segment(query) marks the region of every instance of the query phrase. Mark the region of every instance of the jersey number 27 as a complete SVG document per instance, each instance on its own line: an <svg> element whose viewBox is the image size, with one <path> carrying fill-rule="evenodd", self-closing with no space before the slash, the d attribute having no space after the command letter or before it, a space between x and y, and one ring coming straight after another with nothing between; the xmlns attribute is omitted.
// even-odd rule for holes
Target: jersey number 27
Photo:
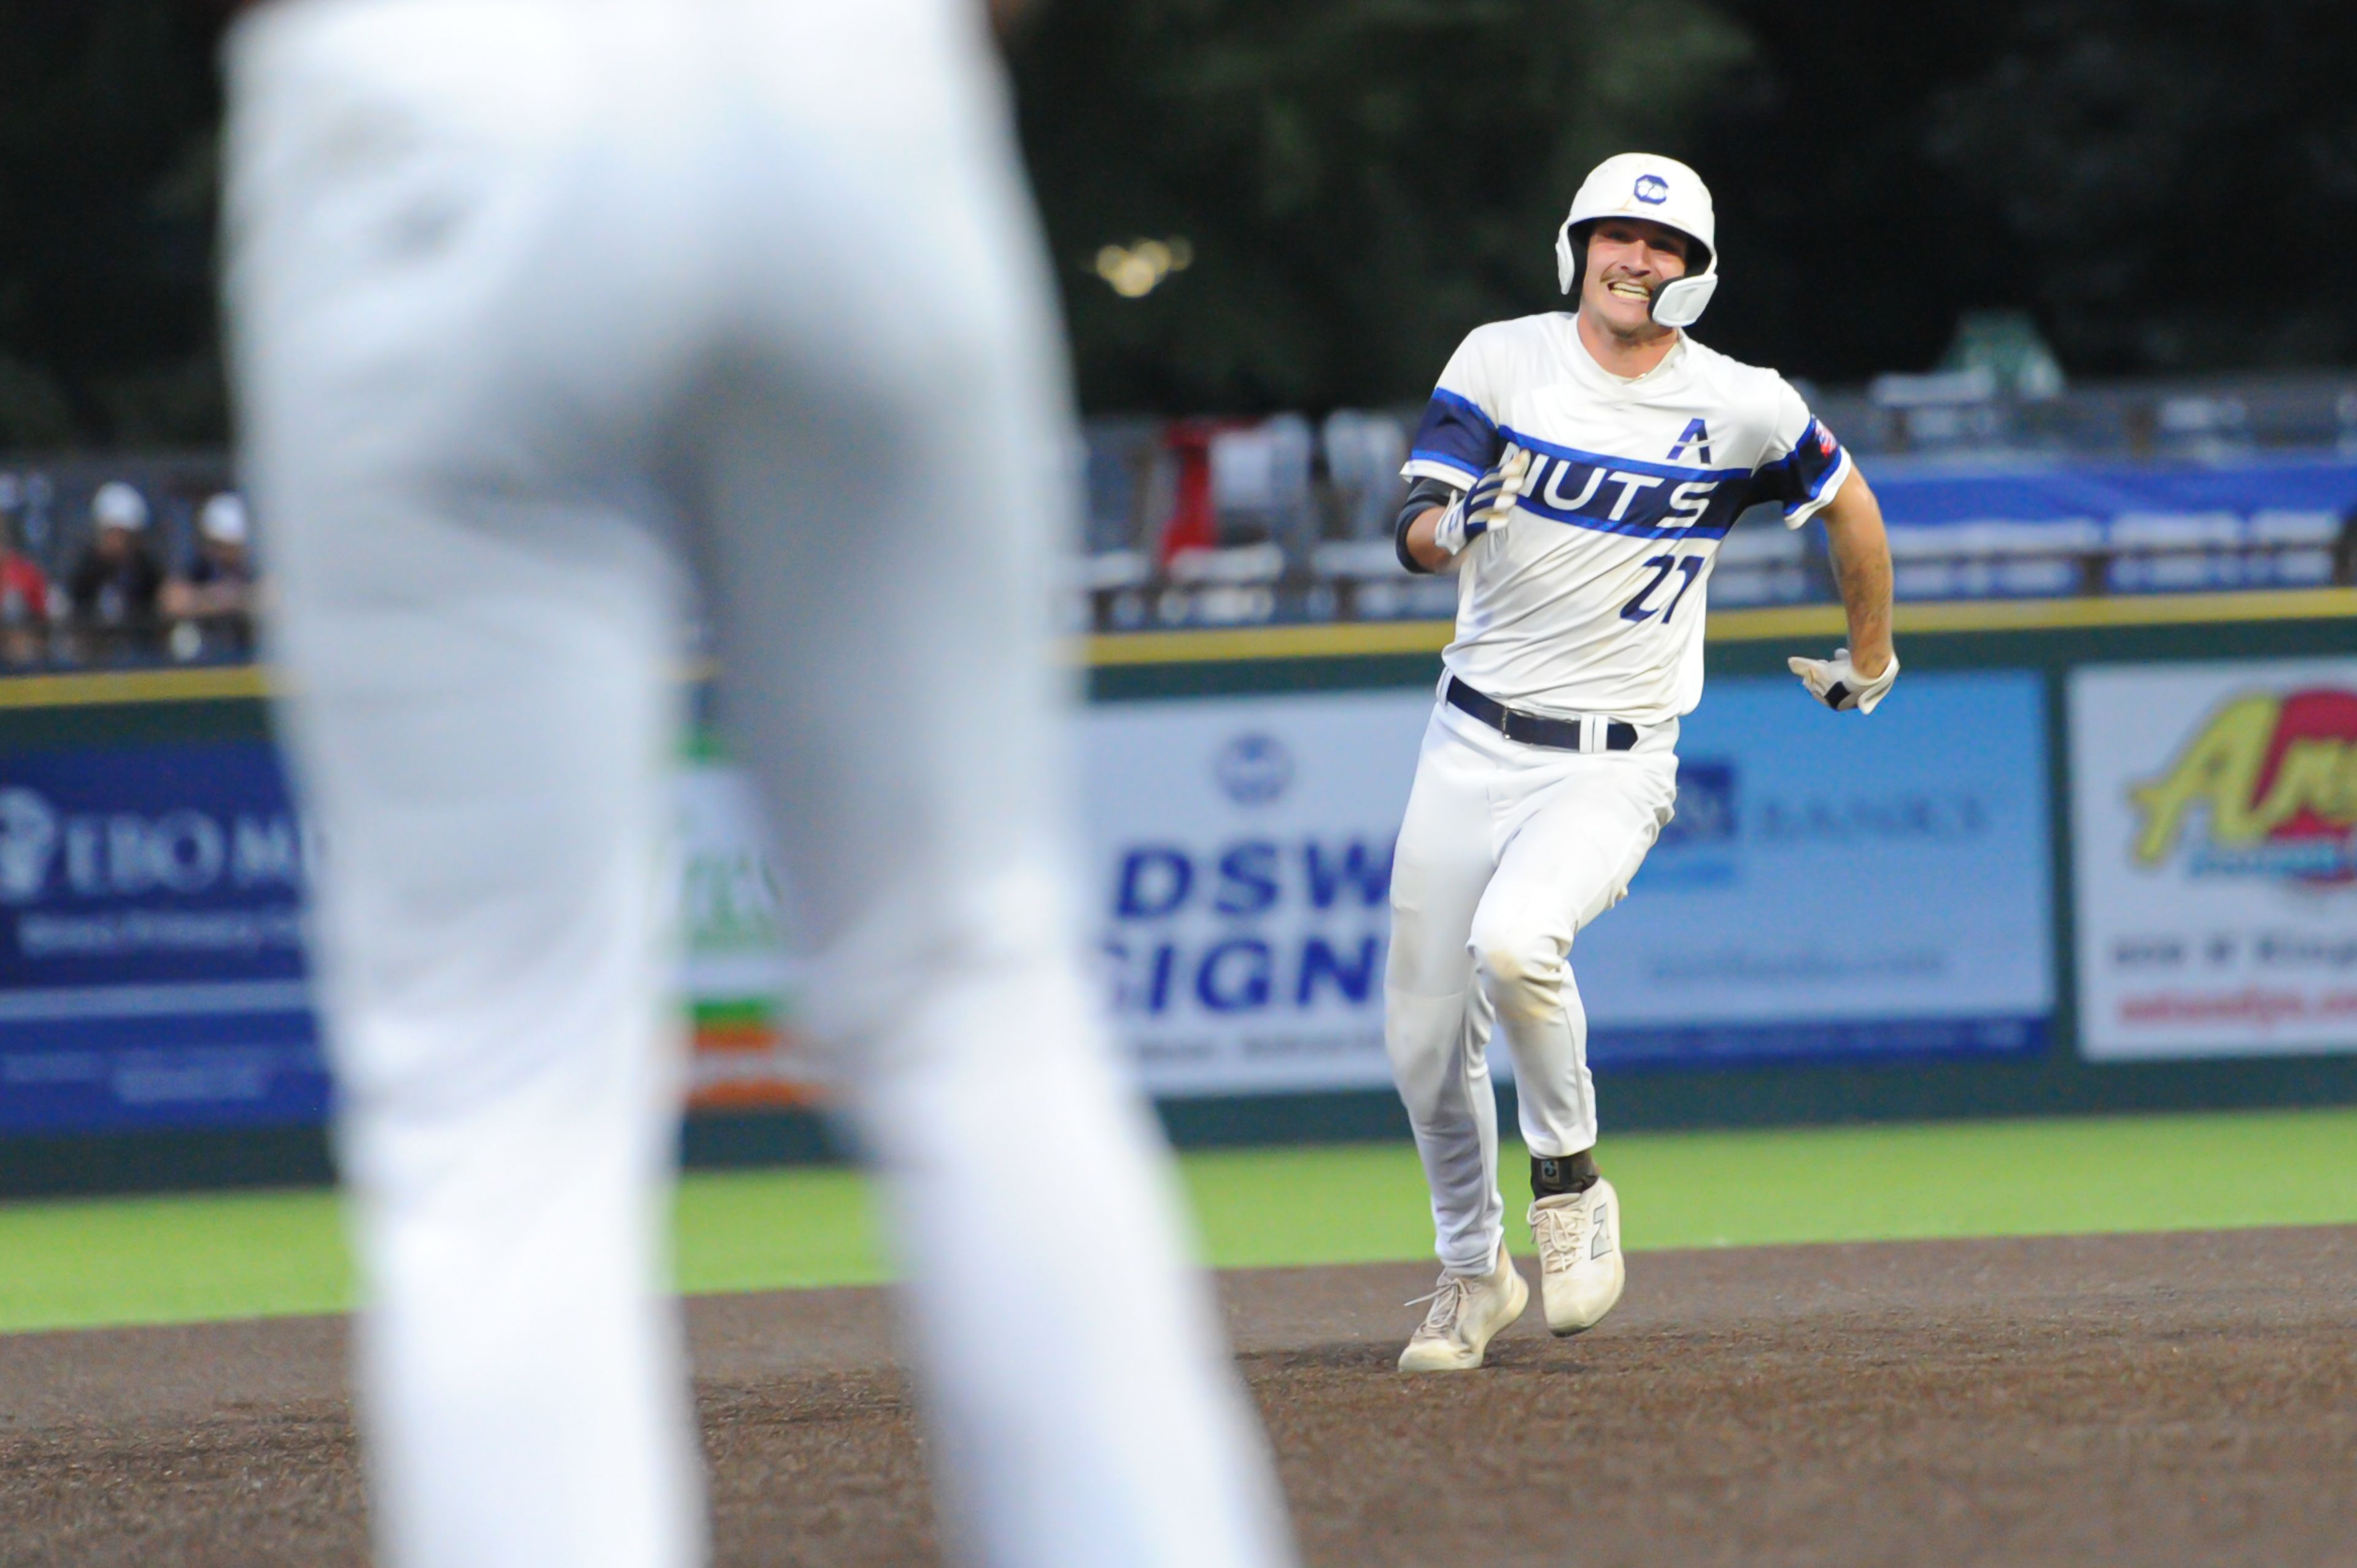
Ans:
<svg viewBox="0 0 2357 1568"><path fill-rule="evenodd" d="M1632 622L1642 622L1660 613L1664 626L1674 615L1685 592L1693 585L1705 564L1705 557L1665 554L1646 560L1642 564L1654 569L1654 574L1624 607L1621 613L1623 618ZM1647 604L1661 588L1673 570L1682 573L1684 578L1664 606L1657 610Z"/></svg>

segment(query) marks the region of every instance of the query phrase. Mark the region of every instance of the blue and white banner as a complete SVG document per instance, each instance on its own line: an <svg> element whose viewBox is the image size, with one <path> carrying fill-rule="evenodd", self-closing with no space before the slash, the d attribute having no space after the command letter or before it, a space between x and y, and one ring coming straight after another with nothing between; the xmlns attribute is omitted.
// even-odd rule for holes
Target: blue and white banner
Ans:
<svg viewBox="0 0 2357 1568"><path fill-rule="evenodd" d="M299 825L273 746L232 742L0 753L0 1134L318 1122L329 1094L303 950L304 892L316 851ZM695 1021L694 1103L735 1107L800 1102L813 1094L819 1070L791 1027L795 974L778 929L777 892L758 811L741 774L701 759L681 768L674 784L683 880L683 991Z"/></svg>
<svg viewBox="0 0 2357 1568"><path fill-rule="evenodd" d="M0 754L0 1132L233 1124L318 1119L328 1094L305 983L300 917L306 854L274 751L267 744L227 742Z"/></svg>
<svg viewBox="0 0 2357 1568"><path fill-rule="evenodd" d="M1092 708L1084 725L1084 797L1091 839L1090 884L1114 1021L1150 1092L1177 1095L1385 1086L1391 1080L1383 1045L1383 983L1391 859L1432 696L1420 690L1124 703Z"/></svg>
<svg viewBox="0 0 2357 1568"><path fill-rule="evenodd" d="M1910 675L1872 717L1828 713L1786 680L1716 681L1683 732L1679 815L1622 903L1580 935L1572 955L1598 1065L2030 1050L2043 1044L2054 1004L2043 689L2034 673ZM1382 976L1390 857L1432 698L1415 691L1112 703L1089 715L1087 793L1098 923L1116 1023L1151 1090L1168 1095L1380 1086L1390 1081L1382 1047Z"/></svg>
<svg viewBox="0 0 2357 1568"><path fill-rule="evenodd" d="M1832 714L1784 679L1715 680L1683 727L1677 816L1632 883L1630 897L1578 937L1572 961L1591 1020L1591 1060L1604 1064L2027 1050L2043 1044L2054 1005L2044 704L2040 679L2031 672L1910 673L1871 716Z"/></svg>
<svg viewBox="0 0 2357 1568"><path fill-rule="evenodd" d="M2033 674L1910 674L1871 718L1829 714L1788 681L1717 681L1684 729L1679 815L1622 904L1581 934L1573 956L1599 1065L2034 1048L2053 1006L2042 688ZM1383 980L1393 849L1432 699L1426 689L1102 703L1082 723L1088 895L1114 1023L1149 1091L1173 1096L1383 1087ZM230 743L0 754L0 1133L317 1120L328 1101L299 941L306 849L270 747ZM758 815L722 769L683 774L691 908L769 909ZM791 983L766 918L747 923L698 919L684 983L692 999L768 1004ZM736 1075L802 1083L807 1069L774 1026L714 1015L710 1057ZM703 882L725 871L730 896L716 904Z"/></svg>

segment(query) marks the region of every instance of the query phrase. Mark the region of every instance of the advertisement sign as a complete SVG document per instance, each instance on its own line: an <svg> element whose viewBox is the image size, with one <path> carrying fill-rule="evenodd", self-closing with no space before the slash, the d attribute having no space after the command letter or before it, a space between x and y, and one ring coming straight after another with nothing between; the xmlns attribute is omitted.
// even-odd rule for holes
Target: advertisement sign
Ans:
<svg viewBox="0 0 2357 1568"><path fill-rule="evenodd" d="M1824 713L1788 681L1717 681L1684 727L1679 813L1623 903L1581 935L1573 955L1599 1065L2035 1047L2052 1007L2041 686L2029 674L1911 674L1871 719ZM1382 984L1393 850L1433 697L1422 688L1103 703L1082 725L1088 908L1113 1022L1149 1091L1169 1096L1386 1087ZM269 747L232 743L6 755L0 766L0 1131L315 1120L327 1101L298 938L307 847ZM685 991L695 1026L694 1103L716 1109L807 1101L822 1074L793 1026L795 979L759 811L741 775L707 754L692 758L678 776Z"/></svg>
<svg viewBox="0 0 2357 1568"><path fill-rule="evenodd" d="M1580 935L1572 956L1598 1065L2032 1049L2043 1044L2054 1003L2044 703L2036 674L2004 672L1914 675L1871 718L1831 714L1783 680L1716 681L1683 730L1678 815L1621 903ZM1087 785L1099 917L1114 1017L1150 1089L1163 1095L1383 1086L1382 981L1390 860L1431 697L1413 692L1115 703L1089 715Z"/></svg>
<svg viewBox="0 0 2357 1568"><path fill-rule="evenodd" d="M329 1095L301 943L306 869L314 854L296 818L274 747L247 741L0 754L0 1133L317 1122ZM692 1103L700 1108L755 1109L811 1100L817 1071L791 1027L794 974L780 933L778 894L751 796L741 775L705 757L683 767L675 785L682 863L683 988L693 1023Z"/></svg>
<svg viewBox="0 0 2357 1568"><path fill-rule="evenodd" d="M271 746L254 742L7 754L0 758L0 1132L316 1120L325 1106L326 1082L308 1009L301 940L301 898L307 854Z"/></svg>
<svg viewBox="0 0 2357 1568"><path fill-rule="evenodd" d="M1113 1017L1150 1092L1171 1095L1384 1086L1391 1082L1383 1044L1383 980L1391 858L1432 695L1422 690L1111 703L1091 710L1083 732L1084 793L1091 842L1092 890Z"/></svg>
<svg viewBox="0 0 2357 1568"><path fill-rule="evenodd" d="M788 949L780 890L756 799L748 777L705 752L681 768L674 786L683 866L683 985L693 1020L694 1049L691 1066L691 1105L697 1109L748 1110L808 1103L817 1096L821 1069L791 1026L798 977Z"/></svg>
<svg viewBox="0 0 2357 1568"><path fill-rule="evenodd" d="M1591 1018L1590 1059L1599 1065L1740 1058L2029 1049L2042 1044L2053 1006L2044 702L2033 672L1909 673L1872 715L1837 714L1810 703L1785 679L1715 680L1682 728L1678 814L1633 881L1629 897L1578 936L1571 959Z"/></svg>
<svg viewBox="0 0 2357 1568"><path fill-rule="evenodd" d="M2162 666L2091 666L2073 672L2070 693L2081 1036L2085 1056L2101 1060L2357 1050L2357 658Z"/></svg>

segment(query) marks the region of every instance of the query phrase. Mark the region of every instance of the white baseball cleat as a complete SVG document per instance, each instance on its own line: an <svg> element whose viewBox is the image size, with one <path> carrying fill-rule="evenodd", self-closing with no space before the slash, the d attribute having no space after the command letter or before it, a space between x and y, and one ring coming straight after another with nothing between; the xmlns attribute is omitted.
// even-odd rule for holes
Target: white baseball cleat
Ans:
<svg viewBox="0 0 2357 1568"><path fill-rule="evenodd" d="M1595 1326L1610 1311L1622 1294L1625 1278L1617 1195L1609 1181L1599 1178L1584 1192L1552 1197L1533 1202L1528 1217L1540 1253L1544 1307L1550 1330L1557 1336L1574 1335Z"/></svg>
<svg viewBox="0 0 2357 1568"><path fill-rule="evenodd" d="M1469 1276L1443 1272L1434 1294L1405 1305L1432 1302L1426 1318L1411 1337L1397 1364L1402 1372L1428 1372L1474 1369L1482 1365L1487 1344L1495 1334L1517 1319L1528 1305L1529 1290L1501 1241L1494 1271L1487 1276Z"/></svg>

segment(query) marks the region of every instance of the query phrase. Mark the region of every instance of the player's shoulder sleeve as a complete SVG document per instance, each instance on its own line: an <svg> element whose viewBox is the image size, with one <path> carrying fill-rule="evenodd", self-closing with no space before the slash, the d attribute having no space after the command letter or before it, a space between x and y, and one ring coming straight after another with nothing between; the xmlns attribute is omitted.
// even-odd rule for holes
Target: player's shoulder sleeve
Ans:
<svg viewBox="0 0 2357 1568"><path fill-rule="evenodd" d="M1779 502L1788 527L1799 527L1831 500L1854 467L1851 457L1825 424L1813 415L1800 394L1780 374L1762 372L1770 384L1764 390L1771 402L1769 435L1752 478L1754 499Z"/></svg>
<svg viewBox="0 0 2357 1568"><path fill-rule="evenodd" d="M1499 429L1505 419L1507 355L1504 331L1512 323L1495 323L1477 328L1464 339L1444 368L1415 435L1402 475L1411 480L1433 478L1466 489L1497 462L1504 443Z"/></svg>

